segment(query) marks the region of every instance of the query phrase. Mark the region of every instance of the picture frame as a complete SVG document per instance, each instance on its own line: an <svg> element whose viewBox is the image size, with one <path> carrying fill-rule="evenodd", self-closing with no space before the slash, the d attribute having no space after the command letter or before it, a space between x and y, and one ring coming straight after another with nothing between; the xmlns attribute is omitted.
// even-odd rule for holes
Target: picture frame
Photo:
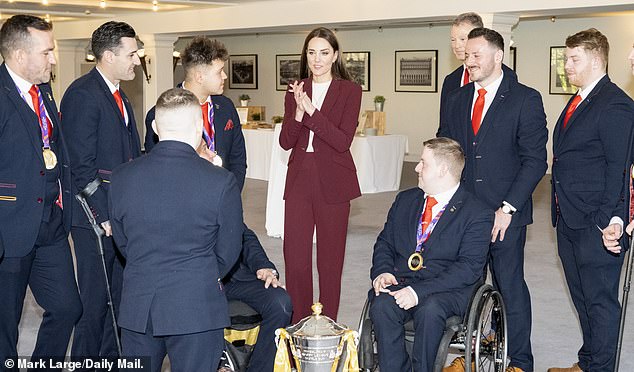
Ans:
<svg viewBox="0 0 634 372"><path fill-rule="evenodd" d="M229 89L258 89L258 71L257 54L246 54L244 55L231 55L228 62L229 68Z"/></svg>
<svg viewBox="0 0 634 372"><path fill-rule="evenodd" d="M509 66L512 70L517 72L517 48L515 47L510 47L509 62Z"/></svg>
<svg viewBox="0 0 634 372"><path fill-rule="evenodd" d="M405 92L436 93L438 90L437 84L438 76L438 50L403 50L401 51L395 51L395 92Z"/></svg>
<svg viewBox="0 0 634 372"><path fill-rule="evenodd" d="M288 85L300 79L300 66L301 54L282 54L280 55L276 55L276 91L283 91L287 90Z"/></svg>
<svg viewBox="0 0 634 372"><path fill-rule="evenodd" d="M552 46L550 49L550 60L549 83L549 94L554 95L574 95L578 89L569 82L564 69L565 61L565 46Z"/></svg>
<svg viewBox="0 0 634 372"><path fill-rule="evenodd" d="M348 72L351 76L353 81L361 86L363 91L370 91L370 51L362 51L356 52L342 52L342 60Z"/></svg>

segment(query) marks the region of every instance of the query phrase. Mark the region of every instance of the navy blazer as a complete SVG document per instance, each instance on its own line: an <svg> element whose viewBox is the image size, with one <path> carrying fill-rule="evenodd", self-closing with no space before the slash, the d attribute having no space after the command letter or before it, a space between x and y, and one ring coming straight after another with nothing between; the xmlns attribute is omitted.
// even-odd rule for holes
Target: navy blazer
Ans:
<svg viewBox="0 0 634 372"><path fill-rule="evenodd" d="M224 278L223 280L225 283L229 281L248 281L257 280L257 271L264 268L277 270L275 265L270 261L263 248L256 234L245 225L242 240L242 249L238 261Z"/></svg>
<svg viewBox="0 0 634 372"><path fill-rule="evenodd" d="M112 175L110 189L110 214L114 239L127 261L123 276L123 287L119 315L119 326L137 332L144 332L150 315L155 336L186 334L218 329L229 325L227 302L220 281L234 265L239 256L243 232L242 207L240 193L234 176L225 169L214 166L198 156L194 149L187 144L175 141L162 141L147 155L117 168Z"/></svg>
<svg viewBox="0 0 634 372"><path fill-rule="evenodd" d="M324 199L329 203L338 203L347 202L361 195L355 165L349 149L354 138L358 121L362 91L360 86L352 81L333 79L327 92L320 110L315 110L312 117L305 112L301 122L295 120L296 103L292 93L288 89L285 98L285 113L279 141L282 148L286 150L292 149L288 162L288 170L285 187L284 198L285 200L298 175L305 156L311 129L314 133L313 144L317 172L319 172ZM304 85L303 89L312 99L312 78L303 79Z"/></svg>
<svg viewBox="0 0 634 372"><path fill-rule="evenodd" d="M241 191L243 188L245 179L247 164L245 142L238 114L232 101L228 98L222 95L211 96L214 107L214 119L215 147L217 154L223 159L223 167L234 174ZM158 143L158 137L152 127L152 123L155 117L155 107L152 107L148 112L145 119L146 131L144 146L146 153L150 152L154 146ZM181 83L177 87L182 88Z"/></svg>
<svg viewBox="0 0 634 372"><path fill-rule="evenodd" d="M43 216L46 187L45 166L42 154L42 138L38 119L35 113L20 95L4 63L0 67L0 225L2 244L5 248L5 257L22 257L28 254L33 248L38 235ZM47 113L53 128L53 139L56 147L64 207L63 218L65 230L70 232L71 212L71 177L68 154L61 125L58 119L58 111L49 84L41 84L39 86ZM25 92L28 99L31 97Z"/></svg>
<svg viewBox="0 0 634 372"><path fill-rule="evenodd" d="M491 208L497 210L505 200L519 210L512 218L511 226L523 226L532 223L532 192L547 170L547 160L546 145L548 134L546 119L540 94L535 90L519 83L514 75L504 73L503 79L492 103L483 119L478 135L474 137L471 121L471 112L474 94L474 83L470 83L450 93L440 117L441 121L437 135L451 138L459 142L465 152L466 158L463 180L465 187Z"/></svg>
<svg viewBox="0 0 634 372"><path fill-rule="evenodd" d="M109 220L107 195L112 171L116 166L140 156L140 143L132 106L121 89L120 92L129 120L127 127L114 98L101 74L94 67L90 72L74 81L67 89L61 102L61 115L66 134L71 161L71 169L73 177L73 196L84 189L88 183L99 177L104 181L88 202L99 223ZM73 226L89 226L88 220L77 200L73 200Z"/></svg>
<svg viewBox="0 0 634 372"><path fill-rule="evenodd" d="M629 219L622 186L630 184L627 178L634 114L634 104L627 94L615 85L606 74L585 99L579 104L564 129L563 120L569 102L563 110L554 129L553 150L551 215L553 226L557 223L556 194L560 212L569 227L579 229L595 225L604 229L614 215L620 217L627 223Z"/></svg>
<svg viewBox="0 0 634 372"><path fill-rule="evenodd" d="M386 223L374 246L373 263L370 274L372 280L384 272L394 274L400 286L411 286L416 292L420 301L425 297L435 293L456 291L469 295L472 287L481 278L489 250L490 236L493 225L494 213L461 185L449 202L443 214L428 239L423 245L422 255L424 268L418 271L410 271L407 263L409 256L415 251L417 226L422 214L425 200L425 193L417 187L399 193L389 211Z"/></svg>
<svg viewBox="0 0 634 372"><path fill-rule="evenodd" d="M440 106L441 113L444 107L443 106L447 98L448 94L457 89L461 87L463 72L464 68L464 64L462 64L451 73L445 77L443 83L441 91ZM517 76L514 70L511 69L504 64L502 64L502 67L504 74L510 76L516 80L517 80Z"/></svg>

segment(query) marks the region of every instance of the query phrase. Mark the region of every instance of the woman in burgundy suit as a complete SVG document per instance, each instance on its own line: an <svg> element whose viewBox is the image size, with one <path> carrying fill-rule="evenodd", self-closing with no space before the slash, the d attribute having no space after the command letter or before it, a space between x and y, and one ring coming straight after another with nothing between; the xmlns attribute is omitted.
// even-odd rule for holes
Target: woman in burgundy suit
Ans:
<svg viewBox="0 0 634 372"><path fill-rule="evenodd" d="M349 149L357 127L361 98L361 87L352 82L341 59L338 41L330 29L318 28L309 33L302 49L300 72L302 80L290 85L285 97L285 115L280 137L280 146L286 150L293 149L289 159L285 191L284 251L287 287L294 307L293 323L308 315L313 299L312 276L312 238L315 227L317 239L317 268L319 275L320 301L324 306L324 313L336 320L339 305L342 273L351 200L361 195L354 163Z"/></svg>

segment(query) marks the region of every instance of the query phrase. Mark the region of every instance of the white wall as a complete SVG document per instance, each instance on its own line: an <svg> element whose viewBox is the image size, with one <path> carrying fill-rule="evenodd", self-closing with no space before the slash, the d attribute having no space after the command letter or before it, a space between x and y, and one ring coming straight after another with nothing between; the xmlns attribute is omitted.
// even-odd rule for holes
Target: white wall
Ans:
<svg viewBox="0 0 634 372"><path fill-rule="evenodd" d="M437 128L440 90L443 78L458 65L449 47L449 26L388 29L383 30L339 31L337 36L344 51L371 51L371 91L363 93L362 111L373 109L372 99L376 95L384 95L387 100L385 107L387 114L387 132L408 135L410 153L406 160L415 161L420 153L422 140L433 137ZM549 20L521 21L512 33L517 51L517 72L521 82L538 90L542 94L550 133L569 96L550 95L548 91L550 46L562 46L568 35L590 27L596 27L608 37L611 46L609 74L613 81L634 96L634 82L627 57L634 41L634 15L572 19L559 19L554 23ZM300 53L305 34L289 34L283 35L217 37L225 43L231 54L258 54L258 90L226 90L226 94L236 103L239 94L247 93L252 97L251 104L267 106L267 121L274 115L283 115L283 92L275 91L275 55ZM408 49L438 49L438 93L406 93L394 91L394 51ZM551 144L549 139L548 151L551 158Z"/></svg>

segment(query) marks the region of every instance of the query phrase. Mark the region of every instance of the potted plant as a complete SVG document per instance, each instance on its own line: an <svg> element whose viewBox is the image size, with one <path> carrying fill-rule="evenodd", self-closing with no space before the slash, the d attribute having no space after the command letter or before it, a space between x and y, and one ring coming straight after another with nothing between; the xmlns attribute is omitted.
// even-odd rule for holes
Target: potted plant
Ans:
<svg viewBox="0 0 634 372"><path fill-rule="evenodd" d="M378 95L374 97L375 110L378 111L383 111L384 104L386 99L385 98L385 97L381 95Z"/></svg>
<svg viewBox="0 0 634 372"><path fill-rule="evenodd" d="M241 104L243 107L248 105L248 101L250 100L250 96L247 94L241 94L239 97Z"/></svg>
<svg viewBox="0 0 634 372"><path fill-rule="evenodd" d="M283 120L283 116L274 116L272 117L272 121L274 124L278 124L282 122Z"/></svg>

